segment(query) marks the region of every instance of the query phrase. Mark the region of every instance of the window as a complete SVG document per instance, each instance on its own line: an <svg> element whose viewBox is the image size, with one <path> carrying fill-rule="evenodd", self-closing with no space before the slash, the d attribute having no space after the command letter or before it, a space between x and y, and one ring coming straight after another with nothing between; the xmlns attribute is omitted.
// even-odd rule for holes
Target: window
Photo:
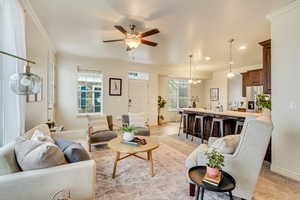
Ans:
<svg viewBox="0 0 300 200"><path fill-rule="evenodd" d="M149 73L143 72L128 72L128 75L129 79L133 79L144 80L149 80Z"/></svg>
<svg viewBox="0 0 300 200"><path fill-rule="evenodd" d="M79 73L78 74L78 113L81 114L102 113L103 111L103 78L101 73L97 72L81 72Z"/></svg>
<svg viewBox="0 0 300 200"><path fill-rule="evenodd" d="M169 109L174 110L172 109L186 108L190 106L190 85L187 80L182 80L172 79L174 80L169 80L168 84L169 92Z"/></svg>

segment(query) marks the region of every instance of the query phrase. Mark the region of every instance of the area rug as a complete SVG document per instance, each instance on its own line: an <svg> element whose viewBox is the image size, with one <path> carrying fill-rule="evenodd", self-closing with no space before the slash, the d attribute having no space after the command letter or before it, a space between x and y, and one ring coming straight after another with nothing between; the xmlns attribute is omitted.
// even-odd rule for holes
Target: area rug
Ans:
<svg viewBox="0 0 300 200"><path fill-rule="evenodd" d="M194 199L188 196L188 183L186 177L186 171L184 163L187 156L166 144L161 144L161 146L153 152L155 176L151 178L150 174L149 163L146 162L135 157L131 157L118 162L116 178L112 180L112 172L115 155L111 150L106 147L102 148L97 148L92 154L92 158L97 162L97 180L96 199L99 200L189 200ZM205 194L205 199L207 200L228 199L226 195L207 192ZM146 157L146 155L140 154L142 155Z"/></svg>

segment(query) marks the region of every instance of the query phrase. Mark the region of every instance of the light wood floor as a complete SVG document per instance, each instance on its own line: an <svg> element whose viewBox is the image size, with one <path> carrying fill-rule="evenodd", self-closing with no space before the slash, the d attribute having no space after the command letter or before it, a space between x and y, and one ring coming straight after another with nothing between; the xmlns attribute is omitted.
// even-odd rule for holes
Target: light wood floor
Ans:
<svg viewBox="0 0 300 200"><path fill-rule="evenodd" d="M295 181L284 177L270 171L270 164L266 162L263 166L257 185L255 193L255 200L300 200L300 182ZM161 142L165 144L176 149L184 154L188 156L199 144L199 141L190 142L191 138L185 140L185 135L181 134L180 138L177 136L178 132L178 123L169 123L162 126L155 127L151 127L151 135L159 136Z"/></svg>

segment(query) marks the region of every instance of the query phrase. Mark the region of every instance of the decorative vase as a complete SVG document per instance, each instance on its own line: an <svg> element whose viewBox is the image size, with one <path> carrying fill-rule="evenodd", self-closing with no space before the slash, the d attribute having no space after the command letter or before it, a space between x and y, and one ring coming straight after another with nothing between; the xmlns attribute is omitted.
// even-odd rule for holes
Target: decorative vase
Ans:
<svg viewBox="0 0 300 200"><path fill-rule="evenodd" d="M207 172L208 176L212 177L213 178L217 177L219 173L219 169L217 168L213 168L207 167Z"/></svg>
<svg viewBox="0 0 300 200"><path fill-rule="evenodd" d="M262 111L263 116L271 118L271 110L266 108L263 108Z"/></svg>
<svg viewBox="0 0 300 200"><path fill-rule="evenodd" d="M123 135L123 140L128 142L129 141L133 140L134 136L133 132L124 132Z"/></svg>

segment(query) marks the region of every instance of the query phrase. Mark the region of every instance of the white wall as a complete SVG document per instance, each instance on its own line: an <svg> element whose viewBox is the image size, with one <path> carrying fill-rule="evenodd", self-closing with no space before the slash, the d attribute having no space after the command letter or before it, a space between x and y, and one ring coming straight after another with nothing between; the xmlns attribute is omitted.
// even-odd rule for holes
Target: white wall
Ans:
<svg viewBox="0 0 300 200"><path fill-rule="evenodd" d="M243 89L242 80L242 75L238 74L236 76L228 80L228 105L231 105L236 103L237 102L241 101L242 95L242 87Z"/></svg>
<svg viewBox="0 0 300 200"><path fill-rule="evenodd" d="M299 106L300 108L300 81L299 77L300 71L300 59L299 55L300 49L300 1L297 1L289 6L273 14L271 19L272 23L272 116L274 125L274 129L272 139L272 170L278 173L300 181L300 127L299 121L300 117Z"/></svg>
<svg viewBox="0 0 300 200"><path fill-rule="evenodd" d="M229 82L227 76L228 70L224 71L218 71L213 73L211 79L204 81L204 107L214 109L218 104L220 102L221 105L223 105L224 110L227 110L230 90L229 89ZM259 65L242 67L238 68L234 68L233 71L235 74L239 74L247 71L257 69L261 69L262 65L260 63ZM219 101L215 101L210 101L210 88L219 88ZM234 88L238 88L239 86L238 85ZM236 84L240 84L237 81Z"/></svg>
<svg viewBox="0 0 300 200"><path fill-rule="evenodd" d="M47 122L47 67L50 60L54 61L54 52L48 42L48 40L42 32L41 27L37 26L36 22L31 15L28 14L31 12L26 12L26 39L27 57L32 60L36 62L36 64L31 66L31 72L36 74L41 77L43 82L42 93L42 101L35 102L31 102L26 104L26 113L25 128L26 130L30 129L38 124Z"/></svg>

